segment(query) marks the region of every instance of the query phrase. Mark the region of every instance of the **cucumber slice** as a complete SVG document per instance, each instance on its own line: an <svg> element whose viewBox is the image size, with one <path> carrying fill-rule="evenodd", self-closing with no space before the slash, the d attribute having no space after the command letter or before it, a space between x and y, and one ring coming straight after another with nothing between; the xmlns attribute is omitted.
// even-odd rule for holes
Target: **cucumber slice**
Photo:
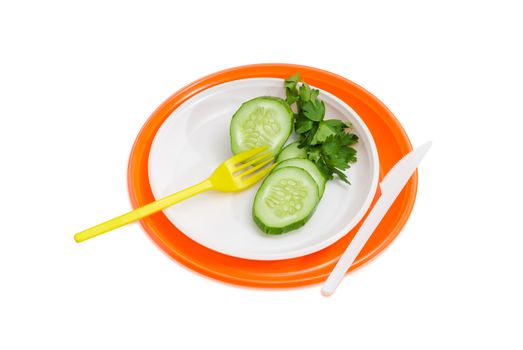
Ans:
<svg viewBox="0 0 523 350"><path fill-rule="evenodd" d="M279 234L293 230L302 226L307 222L314 212L319 201L318 190L316 183L309 173L301 168L288 166L273 171L265 179L258 190L254 200L253 211L253 216L254 220L261 230L268 234Z"/></svg>
<svg viewBox="0 0 523 350"><path fill-rule="evenodd" d="M293 124L293 113L289 106L284 100L274 97L258 97L243 103L233 116L230 125L231 150L235 154L255 148L267 145L274 155L278 154L290 135Z"/></svg>
<svg viewBox="0 0 523 350"><path fill-rule="evenodd" d="M288 159L278 164L275 168L276 169L292 166L290 167L297 167L302 169L308 172L309 174L314 180L318 186L319 198L321 198L325 189L326 179L316 165L311 161L307 159Z"/></svg>
<svg viewBox="0 0 523 350"><path fill-rule="evenodd" d="M276 162L279 163L289 159L298 158L306 159L307 158L307 154L305 148L298 148L299 143L300 142L296 141L285 146L278 156Z"/></svg>

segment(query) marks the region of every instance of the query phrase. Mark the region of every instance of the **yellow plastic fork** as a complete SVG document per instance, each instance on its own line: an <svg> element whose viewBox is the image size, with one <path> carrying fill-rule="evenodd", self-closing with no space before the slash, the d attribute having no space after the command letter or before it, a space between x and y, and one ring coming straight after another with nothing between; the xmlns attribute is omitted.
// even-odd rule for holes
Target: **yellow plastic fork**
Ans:
<svg viewBox="0 0 523 350"><path fill-rule="evenodd" d="M74 238L76 242L82 242L89 239L145 217L157 212L195 195L211 189L226 192L234 192L241 191L251 186L260 180L274 168L275 164L264 167L275 159L265 146L240 153L234 156L225 161L215 169L209 178L195 185L122 215L81 232L75 234Z"/></svg>

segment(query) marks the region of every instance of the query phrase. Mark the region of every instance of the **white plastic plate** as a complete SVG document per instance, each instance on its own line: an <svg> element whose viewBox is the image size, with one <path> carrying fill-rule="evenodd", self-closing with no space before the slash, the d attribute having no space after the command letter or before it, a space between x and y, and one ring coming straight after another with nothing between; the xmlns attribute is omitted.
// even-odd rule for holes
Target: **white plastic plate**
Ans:
<svg viewBox="0 0 523 350"><path fill-rule="evenodd" d="M358 161L346 173L352 185L348 185L338 180L328 181L324 194L313 216L303 228L280 235L267 235L260 231L252 219L252 203L259 184L239 193L222 193L214 191L201 194L170 207L163 212L177 228L190 238L212 250L236 257L259 260L273 260L294 258L318 251L330 245L348 233L361 219L369 207L376 192L379 175L379 168L377 150L371 134L361 119L348 105L329 93L321 91L319 97L326 103L326 118L337 118L353 122L353 131L361 138L355 148L358 152ZM152 144L149 159L149 178L153 195L158 199L197 183L209 176L216 166L231 156L229 133L229 124L232 116L243 102L258 96L275 96L284 97L283 80L273 78L253 78L233 81L210 88L186 101L169 116L158 131Z"/></svg>

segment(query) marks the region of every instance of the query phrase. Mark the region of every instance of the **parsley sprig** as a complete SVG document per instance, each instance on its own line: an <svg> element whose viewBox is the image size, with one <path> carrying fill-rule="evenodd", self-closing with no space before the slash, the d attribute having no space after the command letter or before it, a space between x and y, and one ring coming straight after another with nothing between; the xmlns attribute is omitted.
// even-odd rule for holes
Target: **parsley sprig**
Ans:
<svg viewBox="0 0 523 350"><path fill-rule="evenodd" d="M358 142L358 136L346 130L352 127L351 123L336 119L330 119L324 120L325 114L325 103L318 98L319 90L311 89L309 85L299 79L299 72L291 77L285 80L286 100L291 107L295 105L295 116L294 129L299 136L300 148L305 148L307 152L307 157L314 162L327 179L333 179L335 173L343 182L350 183L343 171L349 168L350 164L357 162L357 152L352 146Z"/></svg>

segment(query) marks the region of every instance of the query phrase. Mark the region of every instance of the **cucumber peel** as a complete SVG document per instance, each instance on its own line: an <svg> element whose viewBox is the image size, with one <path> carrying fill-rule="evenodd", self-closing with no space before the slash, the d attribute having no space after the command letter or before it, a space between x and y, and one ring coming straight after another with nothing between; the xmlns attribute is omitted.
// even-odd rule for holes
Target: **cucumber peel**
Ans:
<svg viewBox="0 0 523 350"><path fill-rule="evenodd" d="M276 162L279 163L289 159L299 158L303 158L303 159L307 158L307 154L305 148L299 148L299 142L297 141L289 144L284 147L278 156Z"/></svg>
<svg viewBox="0 0 523 350"><path fill-rule="evenodd" d="M243 103L233 116L230 125L230 133L231 149L234 155L251 149L263 146L267 146L274 155L278 154L292 132L294 116L292 111L287 103L281 98L264 96L255 98Z"/></svg>
<svg viewBox="0 0 523 350"><path fill-rule="evenodd" d="M264 180L257 192L254 201L252 213L253 218L258 227L264 232L272 235L281 234L302 227L310 218L313 214L319 201L319 192L317 184L309 173L301 168L289 166L278 169L274 169Z"/></svg>
<svg viewBox="0 0 523 350"><path fill-rule="evenodd" d="M301 159L295 158L293 159L289 159L282 162L275 167L275 171L277 169L291 166L300 168L306 171L313 178L316 183L318 187L318 194L320 199L323 194L325 188L326 180L322 173L313 162L307 159Z"/></svg>

